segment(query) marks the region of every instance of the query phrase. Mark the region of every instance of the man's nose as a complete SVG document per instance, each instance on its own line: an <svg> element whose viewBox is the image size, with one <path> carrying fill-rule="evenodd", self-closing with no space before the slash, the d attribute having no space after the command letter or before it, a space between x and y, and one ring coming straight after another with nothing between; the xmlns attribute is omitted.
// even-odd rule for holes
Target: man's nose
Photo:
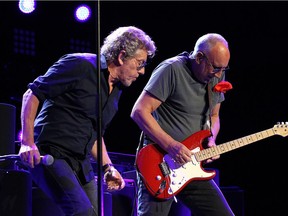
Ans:
<svg viewBox="0 0 288 216"><path fill-rule="evenodd" d="M138 73L141 75L144 75L145 73L145 67L141 68L139 71L138 69Z"/></svg>
<svg viewBox="0 0 288 216"><path fill-rule="evenodd" d="M223 71L223 70L220 71L214 74L216 76L214 77L221 78Z"/></svg>

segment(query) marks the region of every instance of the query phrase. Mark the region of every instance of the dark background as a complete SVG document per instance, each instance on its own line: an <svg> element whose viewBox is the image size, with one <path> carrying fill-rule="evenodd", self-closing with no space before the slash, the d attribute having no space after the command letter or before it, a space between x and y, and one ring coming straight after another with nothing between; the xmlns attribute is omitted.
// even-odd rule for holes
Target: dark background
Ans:
<svg viewBox="0 0 288 216"><path fill-rule="evenodd" d="M120 102L119 112L105 135L108 151L129 154L134 154L138 143L140 131L134 122L129 117L133 105L148 79L154 67L164 59L176 55L184 50L192 51L196 40L201 36L209 32L216 32L222 34L229 42L231 53L230 70L225 77L233 84L234 89L226 93L226 101L222 104L221 113L221 131L218 137L218 144L226 142L271 128L278 122L286 122L288 105L286 81L287 73L287 50L288 2L283 1L277 2L219 1L104 1L100 5L101 44L104 37L119 26L133 25L141 28L152 37L158 49L156 57L146 68L146 74L124 92ZM97 39L96 34L97 20L96 3L92 1L85 1L93 8L92 19L86 23L79 23L75 21L73 16L74 10L82 2L70 1L41 1L37 2L36 10L31 14L23 14L18 10L18 1L0 2L0 103L7 103L16 106L16 129L20 131L20 112L22 95L26 89L27 84L41 74L45 73L49 66L63 54L73 52L96 52ZM219 169L221 186L227 186L236 185L243 189L245 198L245 216L272 215L288 215L287 205L288 201L286 180L287 137L273 136L248 146L221 155L221 159L208 166ZM15 52L15 30L34 31L35 47L27 47L32 50L32 54L23 54ZM71 39L83 42L83 47L71 47Z"/></svg>

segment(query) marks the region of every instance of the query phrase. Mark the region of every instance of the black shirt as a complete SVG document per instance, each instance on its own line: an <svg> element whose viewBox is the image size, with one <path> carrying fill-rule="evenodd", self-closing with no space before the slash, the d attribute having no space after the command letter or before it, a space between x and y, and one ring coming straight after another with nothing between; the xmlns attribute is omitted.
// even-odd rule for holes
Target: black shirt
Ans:
<svg viewBox="0 0 288 216"><path fill-rule="evenodd" d="M97 84L96 55L87 53L66 54L52 65L44 75L37 78L27 86L32 90L34 95L43 103L43 105L35 121L35 141L41 154L50 154L56 158L64 158L69 162L75 171L84 174L86 180L88 181L95 177L91 167L89 154L94 143L97 138L98 105ZM101 83L102 119L102 134L104 134L105 130L118 110L118 104L122 91L122 87L120 84L115 86L111 94L109 95L108 74L105 58L101 55L101 73L100 77Z"/></svg>

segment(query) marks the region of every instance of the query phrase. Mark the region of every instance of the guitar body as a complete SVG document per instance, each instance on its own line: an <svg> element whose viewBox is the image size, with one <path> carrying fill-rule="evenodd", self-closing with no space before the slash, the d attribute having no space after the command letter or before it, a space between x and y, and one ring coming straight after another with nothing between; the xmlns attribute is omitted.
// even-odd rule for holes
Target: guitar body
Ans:
<svg viewBox="0 0 288 216"><path fill-rule="evenodd" d="M215 171L210 171L208 172L203 169L201 162L197 161L195 157L192 156L192 161L181 166L177 163L164 151L156 144L149 144L141 149L138 154L136 160L137 169L139 172L145 185L150 193L155 197L159 199L169 199L181 191L187 184L193 180L198 180L211 179L216 175ZM182 143L189 149L194 153L199 151L203 149L202 143L204 139L210 136L210 131L206 130L202 130L193 134L183 141Z"/></svg>

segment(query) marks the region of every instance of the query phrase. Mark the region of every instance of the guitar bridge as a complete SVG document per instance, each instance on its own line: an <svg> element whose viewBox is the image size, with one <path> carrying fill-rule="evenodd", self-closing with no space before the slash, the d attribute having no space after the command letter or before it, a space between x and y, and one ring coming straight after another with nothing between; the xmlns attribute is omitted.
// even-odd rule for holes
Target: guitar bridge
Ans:
<svg viewBox="0 0 288 216"><path fill-rule="evenodd" d="M163 175L166 176L170 174L171 172L167 163L165 162L161 162L163 163L159 164L159 166Z"/></svg>

